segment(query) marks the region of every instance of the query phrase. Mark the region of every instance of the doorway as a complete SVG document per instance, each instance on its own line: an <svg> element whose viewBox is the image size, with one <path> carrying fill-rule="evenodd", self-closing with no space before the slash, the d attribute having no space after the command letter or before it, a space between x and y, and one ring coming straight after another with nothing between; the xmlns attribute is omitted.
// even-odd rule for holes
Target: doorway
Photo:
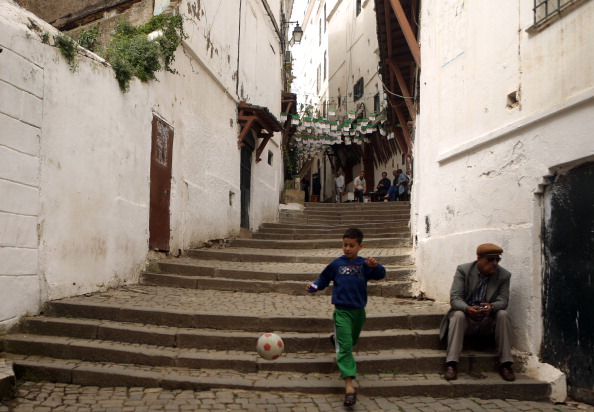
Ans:
<svg viewBox="0 0 594 412"><path fill-rule="evenodd" d="M150 198L149 221L149 248L153 250L169 251L170 230L170 199L172 168L172 148L174 133L173 128L163 120L155 115L153 115L152 126L152 140L151 155L150 178Z"/></svg>
<svg viewBox="0 0 594 412"><path fill-rule="evenodd" d="M594 404L594 307L592 303L594 299L594 162L573 169L565 174L556 176L545 192L545 223L544 227L545 257L545 266L543 286L543 310L544 332L542 348L542 357L544 361L553 365L565 373L567 377L568 393L573 399Z"/></svg>
<svg viewBox="0 0 594 412"><path fill-rule="evenodd" d="M241 227L249 230L250 222L249 214L251 193L251 184L252 156L255 146L255 139L251 131L243 140L243 145L241 149L240 186L241 198L241 218L240 225Z"/></svg>

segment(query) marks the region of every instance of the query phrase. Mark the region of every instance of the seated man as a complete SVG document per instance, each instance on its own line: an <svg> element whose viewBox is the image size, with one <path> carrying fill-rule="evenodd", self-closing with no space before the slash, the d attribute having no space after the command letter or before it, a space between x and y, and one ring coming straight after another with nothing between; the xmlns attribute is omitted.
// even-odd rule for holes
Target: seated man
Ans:
<svg viewBox="0 0 594 412"><path fill-rule="evenodd" d="M380 200L387 194L388 190L391 185L390 179L387 178L387 172L382 172L382 179L379 181L375 192L370 192L374 201Z"/></svg>
<svg viewBox="0 0 594 412"><path fill-rule="evenodd" d="M408 177L403 173L402 169L398 169L393 171L394 178L393 183L389 188L384 198L390 200L388 201L404 200L403 196L407 190Z"/></svg>
<svg viewBox="0 0 594 412"><path fill-rule="evenodd" d="M457 376L457 365L463 345L464 336L472 334L495 334L500 364L499 373L505 381L514 381L515 377L512 367L513 358L511 352L511 325L506 309L508 304L511 273L498 265L503 249L493 244L483 244L477 247L477 260L457 267L450 293L450 300L451 308L442 321L440 329L440 340L447 336L447 353L445 371L445 380L455 380Z"/></svg>
<svg viewBox="0 0 594 412"><path fill-rule="evenodd" d="M364 200L363 196L367 192L367 188L365 179L364 177L365 173L364 171L360 171L359 176L357 176L354 180L354 193L355 201L361 202L361 204Z"/></svg>

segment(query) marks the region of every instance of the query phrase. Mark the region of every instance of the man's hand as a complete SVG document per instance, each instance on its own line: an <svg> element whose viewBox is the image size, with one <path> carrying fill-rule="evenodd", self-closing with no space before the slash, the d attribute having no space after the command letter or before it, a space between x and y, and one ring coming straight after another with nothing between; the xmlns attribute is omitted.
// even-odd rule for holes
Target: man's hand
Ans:
<svg viewBox="0 0 594 412"><path fill-rule="evenodd" d="M474 319L475 318L481 314L482 314L481 309L478 307L480 306L467 306L466 308L466 312L470 317Z"/></svg>
<svg viewBox="0 0 594 412"><path fill-rule="evenodd" d="M490 303L486 302L482 302L484 303L480 303L480 308L482 308L480 313L485 316L489 316L491 313L493 309L493 307Z"/></svg>
<svg viewBox="0 0 594 412"><path fill-rule="evenodd" d="M373 257L368 257L366 263L369 267L373 268L377 267L378 263Z"/></svg>

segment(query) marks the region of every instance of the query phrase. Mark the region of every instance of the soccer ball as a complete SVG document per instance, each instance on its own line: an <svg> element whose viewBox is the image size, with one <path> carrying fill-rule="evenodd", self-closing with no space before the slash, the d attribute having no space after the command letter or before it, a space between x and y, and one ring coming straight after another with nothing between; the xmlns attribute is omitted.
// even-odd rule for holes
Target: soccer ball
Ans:
<svg viewBox="0 0 594 412"><path fill-rule="evenodd" d="M277 335L273 333L266 333L258 338L256 349L258 353L263 359L268 360L274 360L281 356L284 351L284 344L281 338Z"/></svg>

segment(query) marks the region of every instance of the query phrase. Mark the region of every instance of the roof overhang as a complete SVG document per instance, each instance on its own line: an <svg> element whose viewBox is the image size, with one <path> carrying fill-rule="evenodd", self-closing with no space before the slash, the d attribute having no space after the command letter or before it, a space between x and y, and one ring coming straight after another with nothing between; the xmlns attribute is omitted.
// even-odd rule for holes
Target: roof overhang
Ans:
<svg viewBox="0 0 594 412"><path fill-rule="evenodd" d="M417 39L419 15L419 0L375 0L377 24L377 30L382 78L388 98L389 104L387 115L400 147L403 153L408 156L412 156L412 137L409 129L415 125L417 110L413 93L416 89L417 73L420 68L420 49Z"/></svg>
<svg viewBox="0 0 594 412"><path fill-rule="evenodd" d="M238 121L243 124L241 131L238 137L238 147L244 147L244 139L250 131L254 131L258 137L263 139L258 146L256 153L256 163L261 160L260 156L269 140L274 136L274 132L279 132L283 130L282 126L278 121L275 116L271 114L269 110L265 107L254 105L241 101L238 105Z"/></svg>

